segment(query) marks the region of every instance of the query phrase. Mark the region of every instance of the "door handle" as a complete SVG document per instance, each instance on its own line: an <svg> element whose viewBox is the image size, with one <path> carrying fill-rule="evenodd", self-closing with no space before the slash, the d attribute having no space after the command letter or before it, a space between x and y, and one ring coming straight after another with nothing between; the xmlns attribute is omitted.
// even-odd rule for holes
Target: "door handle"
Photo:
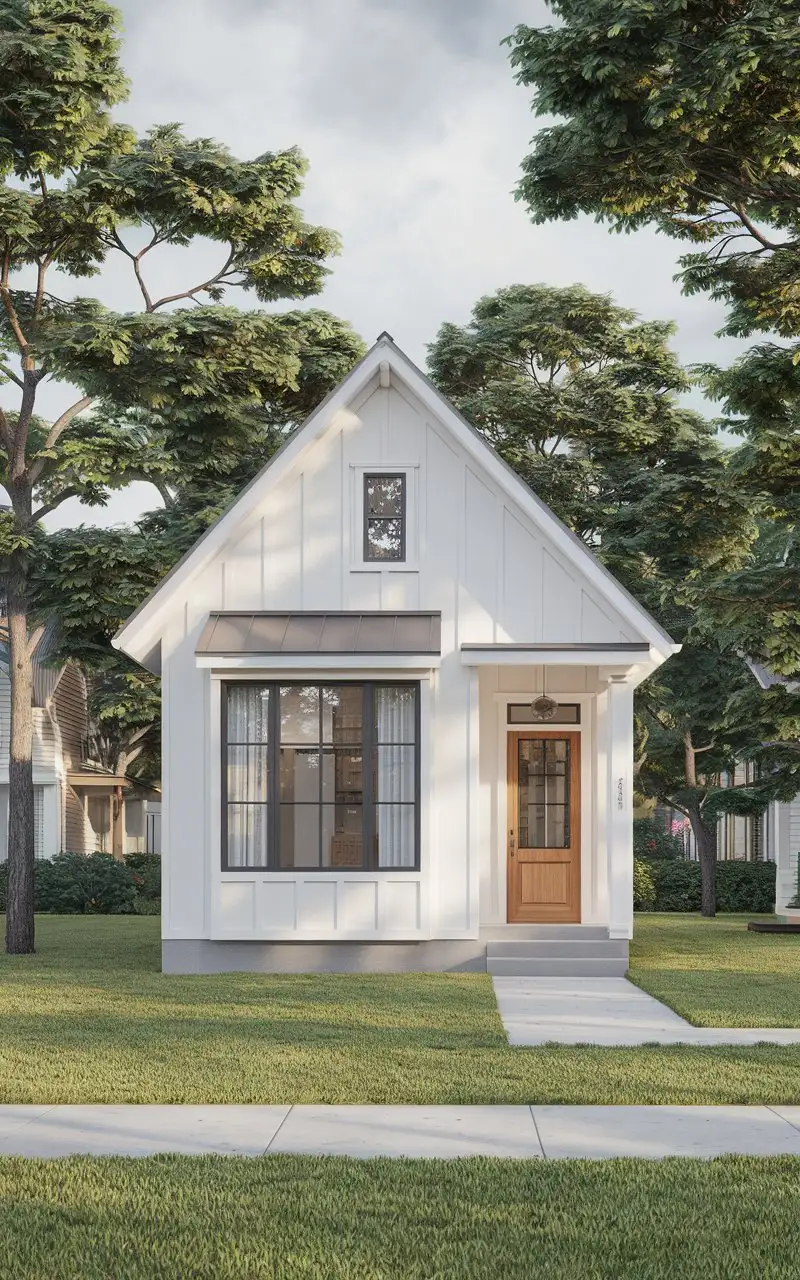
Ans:
<svg viewBox="0 0 800 1280"><path fill-rule="evenodd" d="M513 829L511 829L510 834L510 856L513 858L515 855L515 838Z"/></svg>

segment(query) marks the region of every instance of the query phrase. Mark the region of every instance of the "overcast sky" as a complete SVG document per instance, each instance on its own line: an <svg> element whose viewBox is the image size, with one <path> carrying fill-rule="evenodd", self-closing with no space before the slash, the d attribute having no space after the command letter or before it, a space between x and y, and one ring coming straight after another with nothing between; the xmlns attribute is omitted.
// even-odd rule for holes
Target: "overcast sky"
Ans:
<svg viewBox="0 0 800 1280"><path fill-rule="evenodd" d="M541 0L122 0L125 34L123 61L132 85L131 99L116 113L140 131L157 122L180 121L188 134L216 136L241 158L298 144L311 164L301 204L308 219L337 229L344 243L324 293L313 301L349 320L369 343L386 328L413 359L424 364L425 349L444 320L464 323L479 296L514 282L585 283L645 317L678 321L677 347L684 361L727 360L736 348L715 338L723 310L702 297L683 298L674 280L679 245L651 232L619 237L587 220L534 228L511 194L536 124L529 110L530 91L515 86L501 40L521 21L533 26L549 21ZM102 512L82 512L77 503L65 504L51 528L86 518L105 524L126 519L158 501L149 486L134 486ZM135 307L137 294L117 268L108 279L91 285L110 306ZM185 288L187 277L181 250L162 249L157 276Z"/></svg>

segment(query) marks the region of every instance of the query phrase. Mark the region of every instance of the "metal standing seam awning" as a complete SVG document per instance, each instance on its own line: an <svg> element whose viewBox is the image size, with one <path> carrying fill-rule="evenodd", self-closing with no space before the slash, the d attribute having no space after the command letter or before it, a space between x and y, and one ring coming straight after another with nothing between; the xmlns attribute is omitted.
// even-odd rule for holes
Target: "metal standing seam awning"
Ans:
<svg viewBox="0 0 800 1280"><path fill-rule="evenodd" d="M555 665L630 666L649 662L651 655L651 646L646 642L568 642L560 643L465 643L460 646L461 662L465 666L550 664Z"/></svg>
<svg viewBox="0 0 800 1280"><path fill-rule="evenodd" d="M425 659L424 665L432 666L441 654L441 614L437 612L297 612L281 613L268 611L236 612L221 611L210 614L196 647L197 663L208 666L212 660L233 660L239 662L261 658L267 666L272 659L282 665L295 659L354 658L358 657L396 659L403 665L411 658Z"/></svg>

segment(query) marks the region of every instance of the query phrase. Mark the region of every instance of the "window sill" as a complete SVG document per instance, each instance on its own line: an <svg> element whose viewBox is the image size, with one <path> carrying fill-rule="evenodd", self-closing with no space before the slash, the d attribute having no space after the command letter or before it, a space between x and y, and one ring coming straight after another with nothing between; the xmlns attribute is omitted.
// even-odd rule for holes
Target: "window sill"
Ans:
<svg viewBox="0 0 800 1280"><path fill-rule="evenodd" d="M290 870L284 869L276 870L254 867L242 867L240 868L221 868L220 875L224 882L228 876L233 883L245 874L255 878L292 882L307 877L317 878L321 876L327 878L337 877L341 879L371 881L400 874L403 878L410 877L422 878L421 868L382 868L373 870L340 868L313 868Z"/></svg>
<svg viewBox="0 0 800 1280"><path fill-rule="evenodd" d="M349 571L353 573L419 573L419 565L415 562L371 562L359 561L351 563Z"/></svg>

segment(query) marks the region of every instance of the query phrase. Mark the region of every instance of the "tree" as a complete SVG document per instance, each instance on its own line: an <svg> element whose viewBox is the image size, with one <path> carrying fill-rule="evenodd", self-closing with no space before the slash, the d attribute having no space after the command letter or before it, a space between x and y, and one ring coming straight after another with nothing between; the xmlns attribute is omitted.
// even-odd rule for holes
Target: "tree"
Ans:
<svg viewBox="0 0 800 1280"><path fill-rule="evenodd" d="M759 529L753 494L742 488L712 423L680 406L677 397L689 382L669 346L670 324L641 324L634 314L577 285L567 289L517 285L479 300L468 326L444 325L430 351L431 373L436 382L515 469L685 647L640 691L637 721L638 789L688 815L694 831L702 868L704 913L713 915L717 819L723 808L754 814L800 781L800 760L768 758L762 743L785 727L786 709L760 701L755 682L740 656L724 656L692 639L693 611L686 584L746 570ZM722 784L744 755L764 761L763 777L757 786L731 788Z"/></svg>
<svg viewBox="0 0 800 1280"><path fill-rule="evenodd" d="M788 338L800 335L800 31L796 0L734 0L722 6L677 0L651 5L632 0L552 0L562 25L536 30L520 26L508 42L519 82L536 87L535 112L563 118L538 133L532 153L525 159L518 193L537 221L589 213L623 231L650 225L696 248L681 259L683 286L688 293L704 290L729 304L724 332L741 336L771 329ZM796 605L800 574L800 551L796 534L798 506L797 364L800 350L769 343L756 347L727 371L708 364L699 370L709 396L724 403L721 425L745 439L730 461L730 476L761 521L748 564L684 584L683 598L697 610L701 630L734 649L745 649L787 675L800 672L800 619Z"/></svg>
<svg viewBox="0 0 800 1280"><path fill-rule="evenodd" d="M40 520L68 497L103 503L109 490L144 474L168 486L181 457L250 446L265 405L302 391L302 348L312 328L348 361L360 345L352 331L319 311L305 321L221 305L229 289L242 288L263 302L311 296L322 286L326 258L338 248L334 233L306 224L296 206L306 162L295 149L240 161L210 139L187 140L173 124L156 128L140 140L110 117L110 107L123 100L128 89L119 66L118 14L102 0L86 0L79 10L61 0L0 0L0 162L5 181L0 193L0 377L17 402L0 410L0 447L6 458L5 482L12 508L0 516L0 554L3 558L10 642L11 707L7 950L20 953L33 950L33 798L31 752L31 652L37 609L34 567L44 556ZM219 269L172 294L156 297L148 281L148 256L164 245L186 247L199 237L220 246ZM141 313L117 314L86 297L62 298L51 291L60 281L95 276L113 255L128 264L141 298ZM38 388L46 378L78 389L78 395L45 430L34 419ZM157 417L164 434L141 443L122 416L132 410Z"/></svg>
<svg viewBox="0 0 800 1280"><path fill-rule="evenodd" d="M603 556L626 578L647 579L651 604L702 559L740 564L757 529L740 503L728 483L725 452L717 441L713 425L677 401L690 382L668 343L675 327L668 323L639 321L635 313L579 286L514 285L479 300L466 327L445 323L429 350L429 365L434 382L545 501L591 548L602 548ZM657 523L660 510L669 504L676 516L665 525Z"/></svg>
<svg viewBox="0 0 800 1280"><path fill-rule="evenodd" d="M651 225L692 248L679 261L684 292L705 291L729 304L724 333L740 336L773 330L786 339L800 336L800 166L800 30L796 0L732 0L721 6L693 0L665 0L657 5L623 0L551 0L561 24L538 30L520 26L508 41L518 82L535 87L534 112L558 119L538 132L517 191L537 222L589 213L620 231ZM657 561L673 581L672 602L686 618L688 640L733 662L739 679L743 652L790 676L800 672L799 585L796 374L800 347L757 346L728 371L709 364L698 371L710 397L723 402L722 425L744 438L726 461L725 498L746 510L755 529L744 555L729 558L715 528L694 520L695 530L724 552L718 560L704 553L678 578L674 562ZM761 761L766 774L782 773L791 780L799 723L790 688L760 693L752 680L740 688L717 686L716 699L741 729L759 725L764 745L744 732L740 749ZM675 686L663 696L674 703L668 719L676 726L692 712L687 702L682 716L675 714L675 701L696 696L679 663L669 663L663 678ZM651 540L653 525L628 532L638 545ZM662 544L680 529L668 518L661 526ZM705 808L748 802L732 793Z"/></svg>
<svg viewBox="0 0 800 1280"><path fill-rule="evenodd" d="M766 700L741 659L695 643L686 646L637 691L636 789L683 813L690 821L701 867L702 915L714 916L718 819L723 812L752 816L760 815L773 799L791 799L800 788L800 757L773 740L800 725L800 701L783 688ZM747 784L730 785L738 763L748 759L762 766L754 782Z"/></svg>
<svg viewBox="0 0 800 1280"><path fill-rule="evenodd" d="M700 248L682 260L685 288L707 290L731 304L726 332L747 334L756 329L775 329L790 336L800 332L800 295L795 287L800 260L800 38L796 0L729 0L724 4L708 4L701 0L548 0L560 24L540 29L519 26L508 41L518 83L535 87L534 112L561 120L537 132L533 151L525 158L518 193L537 222L589 213L624 231L650 225Z"/></svg>

